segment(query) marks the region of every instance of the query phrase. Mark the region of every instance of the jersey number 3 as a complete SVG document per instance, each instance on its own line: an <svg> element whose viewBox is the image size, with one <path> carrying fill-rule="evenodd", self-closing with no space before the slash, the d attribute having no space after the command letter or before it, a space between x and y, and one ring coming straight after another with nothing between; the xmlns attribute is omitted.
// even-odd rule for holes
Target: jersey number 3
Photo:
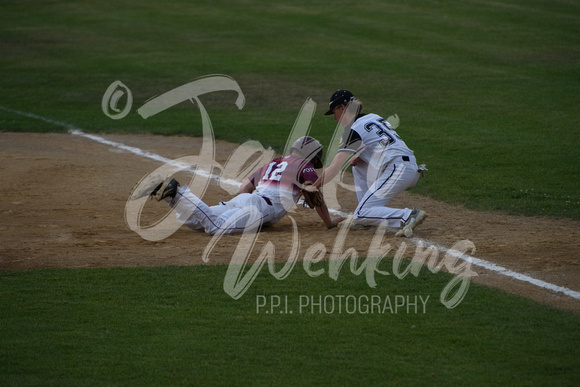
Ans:
<svg viewBox="0 0 580 387"><path fill-rule="evenodd" d="M375 134L380 137L382 137L380 144L386 147L391 144L395 142L397 138L401 139L392 129L386 120L382 119L378 119L377 121L367 123L365 126L366 131L370 133L371 131L375 130Z"/></svg>

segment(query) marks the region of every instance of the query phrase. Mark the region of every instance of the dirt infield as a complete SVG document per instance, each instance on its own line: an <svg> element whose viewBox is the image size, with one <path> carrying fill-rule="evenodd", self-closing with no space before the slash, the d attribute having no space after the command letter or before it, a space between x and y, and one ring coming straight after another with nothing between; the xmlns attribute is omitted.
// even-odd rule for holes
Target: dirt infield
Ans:
<svg viewBox="0 0 580 387"><path fill-rule="evenodd" d="M0 133L1 218L0 227L0 268L23 270L52 267L90 267L184 265L203 264L202 253L212 237L183 227L167 239L157 242L146 241L127 227L124 216L125 204L133 186L144 176L158 167L161 163L75 135L61 134ZM549 283L580 292L580 221L558 219L519 217L475 212L405 192L394 202L394 206L424 208L429 214L428 220L416 230L416 236L446 248L461 240L471 240L477 249L473 256ZM477 274L473 282L494 286L560 308L580 312L580 300L473 266ZM113 135L105 138L171 158L199 154L200 139L184 137L136 136ZM323 243L329 254L335 243L338 229L326 230L314 211L300 207L290 213L298 227L300 242L300 258L314 243ZM282 222L261 232L257 246L270 242L276 247L276 260L285 261L292 243L293 229L291 218L287 216ZM342 251L354 246L360 257L365 255L376 230L350 229ZM240 236L224 236L210 255L210 263L229 263ZM230 196L216 184L211 184L204 199L211 205ZM145 222L167 211L162 204L148 201L144 211ZM217 142L218 162L224 163L237 146L229 143ZM381 244L391 243L393 255L402 242L408 242L410 254L414 250L409 241L387 234ZM345 191L341 204L346 212L355 207L355 196Z"/></svg>

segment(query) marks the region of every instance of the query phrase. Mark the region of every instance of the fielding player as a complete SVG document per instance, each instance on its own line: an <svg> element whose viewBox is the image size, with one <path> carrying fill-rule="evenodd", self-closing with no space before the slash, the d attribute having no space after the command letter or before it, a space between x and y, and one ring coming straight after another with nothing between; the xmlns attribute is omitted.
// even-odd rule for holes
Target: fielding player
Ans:
<svg viewBox="0 0 580 387"><path fill-rule="evenodd" d="M290 154L273 160L255 171L241 186L238 195L229 201L213 206L209 206L191 192L188 186L181 186L176 179L169 177L159 183L162 177L153 178L154 183L141 192L134 194L135 199L148 195L152 196L158 201L164 200L174 207L178 221L193 229L206 232L211 235L218 233L223 234L239 233L245 230L259 230L261 226L279 222L299 199L303 183L316 181L318 177L315 168L322 168L322 147L316 139L306 136L296 140L290 150ZM326 205L323 201L314 207L328 229L335 227L343 218L332 221Z"/></svg>
<svg viewBox="0 0 580 387"><path fill-rule="evenodd" d="M348 90L339 90L330 97L329 109L324 115L330 115L345 128L339 149L331 164L311 188L305 188L309 191L314 191L325 183L333 179L339 173L349 157L354 156L348 161L352 168L358 204L353 216L356 225L378 226L385 223L387 227L402 228L394 235L410 237L413 233L413 229L425 219L427 215L425 211L418 209L398 209L385 206L397 195L417 183L421 171L417 165L414 154L386 120L376 114L362 114L363 105Z"/></svg>

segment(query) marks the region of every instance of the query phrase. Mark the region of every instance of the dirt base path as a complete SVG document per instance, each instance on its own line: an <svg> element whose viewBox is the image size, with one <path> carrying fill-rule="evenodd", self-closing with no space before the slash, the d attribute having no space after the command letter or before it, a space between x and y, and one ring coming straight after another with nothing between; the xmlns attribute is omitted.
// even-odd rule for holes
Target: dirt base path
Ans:
<svg viewBox="0 0 580 387"><path fill-rule="evenodd" d="M168 238L158 242L146 241L127 227L124 215L126 201L134 185L162 163L75 135L61 134L0 133L0 268L22 270L52 267L89 267L187 265L203 264L202 254L212 237L183 227ZM416 231L415 236L448 249L460 240L471 240L477 249L472 256L549 283L580 292L580 221L560 219L507 216L472 211L404 192L393 203L393 207L421 207L429 213L429 217ZM291 218L296 221L300 243L300 260L310 246L320 243L326 247L327 257L334 247L339 229L327 230L313 211L300 207L279 223L260 232L257 250L268 242L274 243L277 260L285 261L292 247L293 227ZM473 266L477 274L473 282L494 286L560 308L580 312L580 300ZM105 138L173 159L182 156L199 154L201 139L183 137L106 135ZM364 258L377 229L349 229L342 251L352 247ZM235 235L222 237L210 256L210 263L229 263L241 237ZM167 211L167 207L152 200L143 209L142 224L152 223ZM214 182L207 191L204 200L211 205L231 197ZM381 243L390 243L393 255L404 241L409 245L408 252L414 252L413 239L396 238L387 231ZM217 161L223 165L238 145L217 141ZM355 195L346 192L341 202L344 212L355 208Z"/></svg>

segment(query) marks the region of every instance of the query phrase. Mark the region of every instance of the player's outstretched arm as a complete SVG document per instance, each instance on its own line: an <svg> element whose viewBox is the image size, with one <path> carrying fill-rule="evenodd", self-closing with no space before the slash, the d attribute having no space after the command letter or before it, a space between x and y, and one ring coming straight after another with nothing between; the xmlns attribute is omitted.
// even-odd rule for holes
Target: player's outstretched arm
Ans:
<svg viewBox="0 0 580 387"><path fill-rule="evenodd" d="M337 153L334 158L330 166L324 170L322 174L318 180L314 184L315 187L318 188L332 180L336 177L341 170L343 166L348 159L352 154L349 152L343 151Z"/></svg>
<svg viewBox="0 0 580 387"><path fill-rule="evenodd" d="M327 228L330 229L335 227L346 218L340 218L333 220L330 216L328 209L325 203L324 203L320 206L315 207L316 210L318 214L323 221Z"/></svg>

